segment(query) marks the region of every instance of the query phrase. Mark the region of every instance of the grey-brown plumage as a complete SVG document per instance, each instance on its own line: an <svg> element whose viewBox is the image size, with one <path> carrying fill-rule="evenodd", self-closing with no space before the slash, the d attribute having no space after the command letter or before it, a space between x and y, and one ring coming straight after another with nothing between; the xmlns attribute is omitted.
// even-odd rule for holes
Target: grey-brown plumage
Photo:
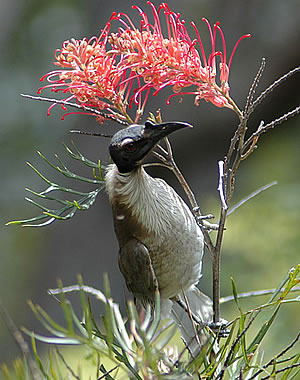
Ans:
<svg viewBox="0 0 300 380"><path fill-rule="evenodd" d="M110 148L110 153L114 163L108 167L106 175L106 188L113 211L115 231L119 244L119 265L128 288L142 304L153 303L156 288L160 291L162 312L163 316L172 315L181 326L184 338L188 344L194 333L187 314L173 307L174 301L179 299L185 304L183 291L188 298L192 312L205 323L210 321L212 312L210 299L199 291L195 286L198 282L201 275L203 248L203 235L193 215L181 197L163 180L149 176L142 166L142 161L161 139L174 131L190 125L183 123L164 123L155 125L147 121L144 125L134 125L118 132L113 136Z"/></svg>

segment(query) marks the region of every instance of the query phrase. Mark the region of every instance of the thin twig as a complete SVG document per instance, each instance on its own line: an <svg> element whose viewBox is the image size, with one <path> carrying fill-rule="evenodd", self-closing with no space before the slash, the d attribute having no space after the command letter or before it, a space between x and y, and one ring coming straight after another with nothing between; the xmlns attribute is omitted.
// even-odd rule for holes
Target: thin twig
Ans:
<svg viewBox="0 0 300 380"><path fill-rule="evenodd" d="M299 66L295 68L279 78L279 79L275 81L265 90L264 90L252 104L249 109L248 114L248 118L250 115L258 105L262 102L264 98L270 94L273 90L289 78L300 71L300 66Z"/></svg>
<svg viewBox="0 0 300 380"><path fill-rule="evenodd" d="M245 316L253 313L254 312L258 312L264 309L275 306L278 306L278 304L284 304L294 302L298 302L298 298L297 300L291 299L292 300L288 299L286 300L282 300L278 301L268 302L252 309L245 312L244 313ZM226 327L228 327L232 325L235 321L239 320L240 317L237 317L235 318L226 324Z"/></svg>
<svg viewBox="0 0 300 380"><path fill-rule="evenodd" d="M266 65L266 59L264 58L262 58L261 64L258 71L256 75L249 91L245 107L244 111L244 115L248 115L249 109L253 100L253 99L255 92L260 80Z"/></svg>
<svg viewBox="0 0 300 380"><path fill-rule="evenodd" d="M169 165L164 164L159 162L152 162L154 163L149 163L143 164L143 167L147 167L158 166L163 167L169 169L170 169Z"/></svg>
<svg viewBox="0 0 300 380"><path fill-rule="evenodd" d="M296 344L300 337L300 332L299 332L293 341L284 349L275 357L278 358L286 354L287 352L288 351Z"/></svg>
<svg viewBox="0 0 300 380"><path fill-rule="evenodd" d="M151 152L153 153L153 155L163 162L171 171L171 168L170 161L162 155L159 153L155 151Z"/></svg>
<svg viewBox="0 0 300 380"><path fill-rule="evenodd" d="M276 360L285 354L296 344L300 337L300 332L299 332L293 341L277 355L273 358L266 364L247 380L252 380L256 379L258 375L262 372L268 367L273 364L274 360Z"/></svg>
<svg viewBox="0 0 300 380"><path fill-rule="evenodd" d="M168 156L168 151L165 149L159 144L158 143L156 147L165 155Z"/></svg>
<svg viewBox="0 0 300 380"><path fill-rule="evenodd" d="M277 289L265 289L267 290L262 290L245 292L237 294L237 298L245 298L257 296L262 296L272 294L274 294ZM227 297L222 297L220 298L220 302L221 304L235 300L235 297L233 296L225 296ZM289 290L291 291L289 292L300 291L300 286L296 286ZM283 288L282 291L284 290Z"/></svg>
<svg viewBox="0 0 300 380"><path fill-rule="evenodd" d="M121 119L119 119L124 117L124 116L120 114L117 116L111 115L93 108L91 107L85 106L84 104L80 104L74 103L68 101L51 98L36 96L31 95L27 94L20 94L22 97L27 98L34 100L49 102L57 104L61 104L67 106L73 107L81 110L90 112L95 115L98 116L104 117L104 118L113 120L122 125L127 126L129 125L129 122Z"/></svg>
<svg viewBox="0 0 300 380"><path fill-rule="evenodd" d="M296 363L296 364L291 365L284 368L280 369L276 371L276 374L284 372L290 369L296 368L300 366L300 363ZM270 378L272 377L274 379L273 375L268 375L268 376L261 378L261 380L265 380Z"/></svg>
<svg viewBox="0 0 300 380"><path fill-rule="evenodd" d="M31 357L30 349L27 343L24 339L20 331L17 327L6 309L0 299L0 313L11 335L16 343L18 347L25 359L28 365L29 369L31 375L33 380L42 380L42 376L36 364Z"/></svg>
<svg viewBox="0 0 300 380"><path fill-rule="evenodd" d="M93 136L100 137L108 138L112 138L114 136L110 134L96 133L88 132L77 130L70 130L69 132L73 134L77 134Z"/></svg>
<svg viewBox="0 0 300 380"><path fill-rule="evenodd" d="M205 242L211 255L212 255L214 249L213 244L206 228L210 229L210 224L205 220L201 219L202 214L197 202L195 196L184 177L177 165L174 159L171 145L167 137L164 139L167 149L166 151L162 146L158 145L158 147L165 156L153 150L153 154L165 164L167 168L173 172L187 196L192 209L194 211L196 219L200 226L202 230L204 237Z"/></svg>
<svg viewBox="0 0 300 380"><path fill-rule="evenodd" d="M159 149L167 156L165 157L160 154L160 153L153 151L154 155L166 164L168 164L170 168L173 172L174 173L185 192L187 196L192 207L192 208L199 207L197 203L196 199L193 193L181 172L175 162L171 146L171 145L166 137L164 140L166 144L167 148L167 152L163 147L159 146ZM199 212L200 214L200 209Z"/></svg>
<svg viewBox="0 0 300 380"><path fill-rule="evenodd" d="M80 380L80 377L76 375L70 366L68 365L63 356L60 352L57 347L55 348L57 353L65 366L70 373L75 379Z"/></svg>
<svg viewBox="0 0 300 380"><path fill-rule="evenodd" d="M247 158L254 150L256 148L255 144L257 143L259 137L258 134L264 126L265 125L263 120L261 120L259 125L257 129L247 140L244 144L243 147L243 155L242 154L243 159ZM248 151L245 150L249 149L248 150ZM249 146L250 144L250 148Z"/></svg>
<svg viewBox="0 0 300 380"><path fill-rule="evenodd" d="M275 126L280 124L285 121L286 121L290 118L295 116L296 115L300 112L300 106L297 106L292 110L286 113L282 116L276 119L260 128L257 132L254 133L254 136L259 136L263 133L270 129L274 128Z"/></svg>
<svg viewBox="0 0 300 380"><path fill-rule="evenodd" d="M199 317L193 313L191 313L189 309L185 303L179 298L176 298L175 301L190 317L191 319L203 328L204 326L204 325Z"/></svg>
<svg viewBox="0 0 300 380"><path fill-rule="evenodd" d="M219 160L221 161L218 162L219 172L219 181L217 190L218 190L221 203L223 209L226 210L228 209L228 206L225 199L224 192L224 161Z"/></svg>
<svg viewBox="0 0 300 380"><path fill-rule="evenodd" d="M184 299L190 320L192 324L195 337L200 349L201 349L201 344L197 332L194 319L193 318L193 314L190 308L190 306L186 295L183 289L182 288L182 292ZM203 323L201 323L200 326L202 325L203 327ZM193 341L193 338L192 339Z"/></svg>
<svg viewBox="0 0 300 380"><path fill-rule="evenodd" d="M225 223L228 206L225 199L224 190L224 164L223 160L218 162L219 170L219 182L217 190L218 190L221 202L221 212L218 231L213 253L213 307L214 312L213 321L214 323L218 323L220 319L220 263L221 247L223 235L225 227Z"/></svg>
<svg viewBox="0 0 300 380"><path fill-rule="evenodd" d="M231 139L229 148L224 160L225 166L225 174L227 173L234 150L240 134L240 132L242 121L240 121L240 123L237 128L235 132L233 137ZM225 184L226 186L226 183Z"/></svg>
<svg viewBox="0 0 300 380"><path fill-rule="evenodd" d="M101 376L96 380L101 380L105 378L106 378L106 376L113 372L115 370L121 366L117 365L111 369L110 370L105 372L102 376Z"/></svg>
<svg viewBox="0 0 300 380"><path fill-rule="evenodd" d="M241 160L243 160L247 159L250 155L251 154L252 154L257 147L258 138L257 136L253 138L250 148L244 153L241 156Z"/></svg>
<svg viewBox="0 0 300 380"><path fill-rule="evenodd" d="M219 303L220 297L220 264L221 246L222 238L225 226L226 215L226 211L222 207L221 211L221 215L219 225L219 229L217 235L217 239L214 248L212 257L213 277L213 312L214 310L213 321L215 323L219 323L220 317L220 301Z"/></svg>
<svg viewBox="0 0 300 380"><path fill-rule="evenodd" d="M256 143L259 137L264 133L285 121L286 121L290 118L296 116L300 111L300 106L297 106L297 107L278 118L269 123L265 125L263 121L260 124L258 128L248 139L244 144L243 147L243 151L248 148L248 146L252 144L253 146L253 140L256 139L255 143Z"/></svg>
<svg viewBox="0 0 300 380"><path fill-rule="evenodd" d="M278 182L276 181L272 181L272 182L263 186L251 193L236 204L227 212L227 216L228 216L233 213L237 209L248 201L253 198L257 195L273 186L278 184Z"/></svg>
<svg viewBox="0 0 300 380"><path fill-rule="evenodd" d="M227 154L224 159L224 185L225 197L227 204L231 199L234 191L235 175L241 161L245 136L247 129L247 119L244 114L240 118L240 122L231 141ZM232 157L235 150L236 150L236 154L234 158ZM233 162L230 166L230 164L233 160Z"/></svg>
<svg viewBox="0 0 300 380"><path fill-rule="evenodd" d="M234 342L233 342L229 351L225 359L224 364L221 371L220 372L219 376L217 378L218 380L222 380L224 376L226 368L229 366L229 361L230 361L236 346L238 343L248 330L258 315L260 311L260 310L253 315L248 324L243 330L236 338Z"/></svg>
<svg viewBox="0 0 300 380"><path fill-rule="evenodd" d="M226 194L226 200L228 203L231 199L234 191L235 179L236 174L239 166L241 162L244 144L245 135L247 130L247 120L243 119L240 124L238 128L239 130L238 138L236 143L237 145L237 149L235 157L233 160L232 166L229 168L226 164L225 175L226 179L228 179L228 182Z"/></svg>

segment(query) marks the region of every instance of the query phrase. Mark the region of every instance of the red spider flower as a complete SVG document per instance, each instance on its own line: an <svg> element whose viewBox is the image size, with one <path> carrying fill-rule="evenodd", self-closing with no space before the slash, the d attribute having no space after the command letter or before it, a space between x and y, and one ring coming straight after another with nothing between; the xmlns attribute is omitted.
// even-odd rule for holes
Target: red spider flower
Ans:
<svg viewBox="0 0 300 380"><path fill-rule="evenodd" d="M226 58L226 47L224 35L218 23L214 25L213 31L207 19L203 19L207 25L211 40L211 54L206 57L200 35L194 23L191 23L196 32L197 39L192 39L189 35L184 22L178 13L171 11L166 3L162 3L157 10L152 3L148 2L152 9L154 23L150 24L146 13L137 6L132 7L138 10L141 17L140 29L138 29L127 15L121 13L116 17L123 25L116 34L111 34L109 41L113 47L112 52L121 56L126 56L127 68L136 73L136 78L140 78L142 83L135 91L136 95L151 88L155 90L154 95L167 86L172 86L175 94L170 96L188 94L196 94L196 104L201 99L212 102L215 106L232 108L228 94L229 90L228 78L233 55L240 41L249 35L242 36L235 45L228 64ZM160 18L160 12L164 12L167 35L163 36ZM223 52L216 51L216 36L218 32L221 37ZM195 90L190 92L182 92L183 88L195 86ZM218 75L216 61L218 56L220 60ZM200 52L196 49L197 41L200 47ZM219 75L219 86L215 81Z"/></svg>
<svg viewBox="0 0 300 380"><path fill-rule="evenodd" d="M113 14L98 38L65 41L62 46L56 53L56 65L62 69L53 71L45 75L42 79L47 78L49 84L42 88L51 87L54 92L62 91L69 94L66 100L75 99L77 103L93 109L103 111L108 115L113 115L122 120L132 121L127 112L127 108L136 107L136 114L134 120L138 120L142 114L151 89L156 96L165 87L171 86L174 93L168 98L167 104L174 95L194 94L196 105L203 99L219 107L234 108L234 104L229 95L229 87L228 80L232 58L239 43L242 39L251 35L244 35L237 42L227 64L225 37L218 23L212 28L207 20L203 19L208 28L211 41L211 51L208 57L205 53L199 32L194 23L190 23L196 32L196 39L191 38L179 13L172 12L166 3L162 3L158 8L148 1L152 11L153 23L151 24L145 12L137 6L132 7L138 10L141 20L138 29L126 13ZM116 33L110 33L112 21L118 21L121 25ZM216 40L218 34L221 38L222 51L216 51ZM166 36L162 31L161 14L166 24ZM199 44L200 51L196 49Z"/></svg>
<svg viewBox="0 0 300 380"><path fill-rule="evenodd" d="M55 56L57 61L53 63L62 69L51 71L41 78L42 82L46 77L49 84L38 90L38 94L43 89L50 87L52 91L59 92L68 93L68 97L63 100L68 101L75 99L77 103L84 105L82 106L98 110L106 110L111 113L115 112L110 107L118 110L122 117L127 111L123 108L124 100L123 95L126 85L118 85L123 78L123 70L118 70L115 55L111 54L107 54L106 48L110 27L110 21L115 15L114 13L101 34L98 38L94 37L89 40L85 38L81 40L77 40L73 39L63 42L61 49L57 49ZM49 108L48 113L55 104L55 103Z"/></svg>

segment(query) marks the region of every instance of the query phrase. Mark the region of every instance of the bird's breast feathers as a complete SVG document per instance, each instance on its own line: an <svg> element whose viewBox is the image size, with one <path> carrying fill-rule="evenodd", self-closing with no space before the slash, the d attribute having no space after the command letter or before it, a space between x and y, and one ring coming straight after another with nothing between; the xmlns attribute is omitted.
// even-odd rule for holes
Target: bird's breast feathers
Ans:
<svg viewBox="0 0 300 380"><path fill-rule="evenodd" d="M144 229L150 234L154 234L165 240L168 236L170 237L178 232L181 236L192 237L202 241L202 233L188 207L179 195L164 180L157 178L153 178L147 174L143 168L138 168L136 171L124 174L119 173L116 165L109 165L106 175L106 190L113 208L115 220L124 223L128 223L128 218L132 217Z"/></svg>
<svg viewBox="0 0 300 380"><path fill-rule="evenodd" d="M110 165L107 171L106 178L106 190L113 209L116 233L121 247L128 239L134 237L143 243L148 249L160 286L161 290L165 289L166 296L172 296L173 290L179 291L181 286L186 289L198 282L201 272L201 262L203 251L203 235L192 214L188 207L179 195L163 179L153 178L146 173L143 168L138 168L136 171L120 175L115 165ZM170 280L170 271L174 274Z"/></svg>

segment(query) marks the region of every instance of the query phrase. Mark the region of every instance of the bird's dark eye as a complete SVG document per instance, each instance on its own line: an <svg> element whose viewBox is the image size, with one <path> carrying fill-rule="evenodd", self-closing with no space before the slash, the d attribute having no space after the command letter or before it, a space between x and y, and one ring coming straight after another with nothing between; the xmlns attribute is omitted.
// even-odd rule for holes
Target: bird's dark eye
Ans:
<svg viewBox="0 0 300 380"><path fill-rule="evenodd" d="M123 149L129 152L134 152L136 149L136 145L133 139L129 138L127 138L123 140L121 144L122 149Z"/></svg>
<svg viewBox="0 0 300 380"><path fill-rule="evenodd" d="M125 149L128 151L134 151L135 149L135 144L133 143L128 143L130 144L126 144Z"/></svg>

